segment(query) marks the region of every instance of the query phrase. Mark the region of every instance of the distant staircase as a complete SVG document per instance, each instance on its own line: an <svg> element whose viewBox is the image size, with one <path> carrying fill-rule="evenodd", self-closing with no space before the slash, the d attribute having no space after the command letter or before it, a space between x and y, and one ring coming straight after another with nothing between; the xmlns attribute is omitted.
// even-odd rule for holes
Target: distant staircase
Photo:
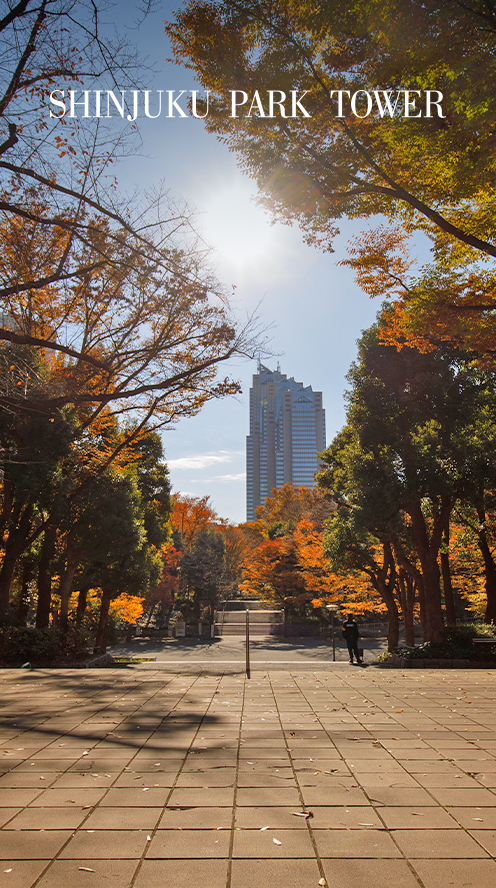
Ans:
<svg viewBox="0 0 496 888"><path fill-rule="evenodd" d="M257 637L266 637L281 636L283 632L283 624L284 616L282 610L272 609L263 609L257 600L232 600L227 602L224 609L218 611L215 623L215 636L244 636L246 631L246 610L249 610L249 616L250 638Z"/></svg>

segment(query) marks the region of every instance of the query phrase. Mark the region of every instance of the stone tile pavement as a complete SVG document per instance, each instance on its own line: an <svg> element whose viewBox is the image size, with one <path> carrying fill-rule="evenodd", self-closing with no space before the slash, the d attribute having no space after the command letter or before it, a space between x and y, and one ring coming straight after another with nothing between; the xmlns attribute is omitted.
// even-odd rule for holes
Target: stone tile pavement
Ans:
<svg viewBox="0 0 496 888"><path fill-rule="evenodd" d="M160 663L129 667L125 669L0 671L0 885L14 888L154 888L263 888L304 888L321 885L338 888L491 888L496 884L496 670L408 670L340 668L257 671L248 679L239 671L176 672Z"/></svg>

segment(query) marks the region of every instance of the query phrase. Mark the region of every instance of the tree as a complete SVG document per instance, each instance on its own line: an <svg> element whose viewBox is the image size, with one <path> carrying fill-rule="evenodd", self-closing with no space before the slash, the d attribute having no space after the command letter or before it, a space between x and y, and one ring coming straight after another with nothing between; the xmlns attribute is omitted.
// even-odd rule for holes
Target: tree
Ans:
<svg viewBox="0 0 496 888"><path fill-rule="evenodd" d="M398 607L394 592L396 581L396 567L390 542L386 538L382 542L365 527L360 524L360 511L349 509L339 509L330 520L324 538L325 552L332 570L341 574L351 571L358 571L365 574L387 609L389 622L388 631L388 648L391 652L397 648L399 641L399 620Z"/></svg>
<svg viewBox="0 0 496 888"><path fill-rule="evenodd" d="M325 521L335 506L331 498L320 490L303 486L297 486L287 483L281 487L273 490L271 496L266 497L264 504L256 509L256 521L241 525L243 532L256 542L265 539L292 533L302 519L306 518L318 529L323 529Z"/></svg>
<svg viewBox="0 0 496 888"><path fill-rule="evenodd" d="M80 582L83 598L87 590L86 579L91 576L93 586L98 585L95 579L100 563L99 548L104 545L103 559L110 564L112 547L119 550L120 540L112 540L112 534L120 534L118 521L109 521L108 499L113 496L112 489L121 482L132 485L133 495L129 506L141 528L140 536L143 558L153 564L170 535L170 487L167 470L162 460L162 446L158 434L141 429L139 435L132 437L131 429L122 429L113 416L103 411L83 436L74 441L74 427L78 422L72 410L67 408L56 413L56 420L40 414L0 412L0 440L9 447L5 461L2 494L2 528L5 550L0 576L1 608L3 618L14 601L16 570L29 568L30 581L37 577L37 627L48 626L51 612L63 632L68 630L70 599L74 585ZM52 589L54 575L59 577L57 590ZM59 611L54 613L54 600L59 601ZM84 610L83 601L79 610L79 620ZM109 453L114 456L109 467Z"/></svg>
<svg viewBox="0 0 496 888"><path fill-rule="evenodd" d="M0 23L3 70L0 76L0 362L0 453L2 460L2 517L5 548L0 576L0 615L7 612L12 582L21 556L37 544L38 577L37 626L48 624L54 568L60 566L61 621L66 624L71 586L78 569L78 547L91 506L87 499L116 472L137 461L129 455L151 431L197 412L208 399L239 391L238 383L228 375L218 379L218 368L235 354L254 354L249 322L242 332L231 315L224 292L203 265L203 249L196 246L189 218L157 193L141 203L117 201L114 180L108 181L109 166L119 150L103 117L80 122L70 115L51 118L46 113L47 92L58 87L90 90L92 86L115 88L136 84L137 61L126 40L113 40L101 19L106 2L78 0L21 0L7 6ZM160 546L168 520L168 487L163 466L147 473L143 466L136 471L142 501L149 497L144 516L149 548ZM44 448L58 434L60 438L48 451Z"/></svg>
<svg viewBox="0 0 496 888"><path fill-rule="evenodd" d="M96 85L114 87L137 83L140 62L128 41L113 34L104 22L107 2L86 3L82 0L22 0L8 5L0 22L2 69L0 83L0 172L3 177L1 208L3 219L13 225L29 222L42 232L52 260L51 268L18 261L15 279L2 279L1 297L32 293L58 281L68 281L105 264L105 255L82 249L94 240L97 229L92 213L99 213L117 229L138 235L131 223L112 206L111 194L115 181L109 182L107 174L117 147L105 120L87 116L81 126L77 113L63 118L50 116L48 98L53 88L72 88L77 93ZM42 339L48 347L64 351L65 342L56 343L48 331L16 330L2 324L2 337L14 342L24 338ZM74 246L80 260L75 260Z"/></svg>
<svg viewBox="0 0 496 888"><path fill-rule="evenodd" d="M217 530L223 536L225 551L225 568L223 582L223 596L227 599L232 598L237 596L242 577L241 573L243 564L250 551L250 543L243 529L243 526L239 527L227 522L222 522L217 525Z"/></svg>
<svg viewBox="0 0 496 888"><path fill-rule="evenodd" d="M133 444L128 457L128 465L135 475L137 487L140 494L144 515L144 526L148 542L158 551L169 540L171 533L171 519L172 507L169 474L167 467L163 459L164 455L162 442L157 432L149 432L145 430Z"/></svg>
<svg viewBox="0 0 496 888"><path fill-rule="evenodd" d="M210 623L214 623L214 616L221 594L225 568L225 550L224 539L220 533L211 529L201 529L194 537L189 547L182 555L181 562L182 591L195 619L200 620L205 612Z"/></svg>
<svg viewBox="0 0 496 888"><path fill-rule="evenodd" d="M217 367L238 352L253 353L246 330L241 334L230 315L225 295L202 265L204 248L197 248L189 217L159 193L135 205L114 200L115 176L108 182L108 167L113 159L111 120L89 114L81 123L77 114L50 118L46 111L47 94L57 83L80 89L108 85L111 90L137 84L138 60L126 40L111 36L101 17L107 7L105 0L22 0L9 6L0 22L3 56L2 81L0 77L0 196L0 341L30 346L53 361L43 389L0 387L0 405L9 410L43 410L49 413L69 403L85 411L88 422L109 402L117 409L140 412L145 421L160 412L162 423L199 410L206 399L238 390L231 379L216 380Z"/></svg>
<svg viewBox="0 0 496 888"><path fill-rule="evenodd" d="M143 613L143 599L138 596L129 594L124 592L110 602L110 613L115 617L127 623L134 624L139 620Z"/></svg>
<svg viewBox="0 0 496 888"><path fill-rule="evenodd" d="M493 366L496 352L496 331L494 315L496 304L496 281L493 272L484 267L483 263L475 261L472 253L457 255L452 251L449 256L438 246L434 261L413 272L408 271L414 263L408 254L408 234L398 226L388 229L381 225L375 229L365 232L352 240L348 258L341 263L354 269L357 283L372 297L385 296L392 301L385 304L380 318L381 340L400 349L405 345L427 352L445 344L473 353L474 359L484 366Z"/></svg>
<svg viewBox="0 0 496 888"><path fill-rule="evenodd" d="M147 620L146 624L148 627L152 619L157 619L159 626L165 618L167 613L172 610L175 598L180 588L179 570L180 558L180 552L171 544L165 544L159 553L162 563L162 570L158 584L149 588L145 594L144 605L144 610Z"/></svg>
<svg viewBox="0 0 496 888"><path fill-rule="evenodd" d="M465 359L446 348L426 355L407 347L400 351L380 344L377 327L364 333L359 345L359 362L352 367L349 376L352 387L348 397L348 428L322 457L329 466L329 475L323 481L336 497L360 513L360 523L378 538L392 545L397 565L407 571L416 583L424 610L427 640L440 641L445 635L438 559L451 512L456 501L470 495L474 465L473 441L481 408L494 400L494 380L492 375L476 368L468 355ZM406 514L411 525L412 542L418 559L418 568L409 557L401 541L402 514Z"/></svg>
<svg viewBox="0 0 496 888"><path fill-rule="evenodd" d="M11 584L19 557L45 528L50 527L41 556L45 563L45 578L39 578L46 586L53 539L54 520L45 522L45 517L60 509L64 485L60 472L61 462L69 456L75 421L69 409L63 408L53 418L42 413L15 413L0 410L0 447L3 452L3 476L0 484L1 500L1 529L4 548L0 577L0 615L4 615L8 607ZM44 366L27 347L16 347L15 364L11 366L12 348L4 349L2 355L8 383L15 387L19 379L12 376L11 368L23 370L23 385L26 389L34 379L34 385L43 385Z"/></svg>
<svg viewBox="0 0 496 888"><path fill-rule="evenodd" d="M177 60L188 65L211 93L206 125L236 151L244 168L256 179L265 201L279 218L297 220L310 240L328 241L335 233L335 221L343 216L355 218L381 213L396 214L414 225L494 257L494 172L492 158L495 68L493 48L495 23L493 3L396 0L392 2L328 3L319 5L267 0L209 2L198 0L179 12L166 29L173 42ZM246 101L232 114L228 102L232 89L246 95ZM442 92L442 104L426 108L425 90ZM272 112L269 106L269 91L276 87ZM292 89L305 110L291 102Z"/></svg>
<svg viewBox="0 0 496 888"><path fill-rule="evenodd" d="M195 536L201 531L214 528L219 521L217 514L210 504L208 495L200 498L178 493L172 496L173 508L171 518L173 531L177 534L186 546L192 543Z"/></svg>
<svg viewBox="0 0 496 888"><path fill-rule="evenodd" d="M382 319L385 342L429 350L443 342L482 354L484 363L494 362L496 351L496 280L492 263L496 255L494 236L496 199L493 155L496 75L494 52L496 21L494 2L429 0L368 0L359 4L344 1L319 4L265 0L210 2L198 0L176 14L175 20L166 26L178 61L192 68L210 93L206 126L238 154L241 167L257 181L261 201L277 219L299 223L307 240L331 250L339 219L387 218L374 232L365 231L351 248L349 263L356 269L359 283L373 295L395 295L394 310ZM432 241L432 261L412 278L405 275L413 260L398 256L413 231L425 233ZM439 106L427 102L443 96Z"/></svg>
<svg viewBox="0 0 496 888"><path fill-rule="evenodd" d="M84 528L87 546L91 546L92 583L101 589L100 613L95 642L95 652L104 654L106 647L106 635L111 601L121 594L130 591L143 597L148 587L157 583L160 575L161 563L156 553L147 546L143 515L138 490L130 477L119 477L109 473L99 480L99 496L93 494L92 505L98 520L92 521L90 517Z"/></svg>
<svg viewBox="0 0 496 888"><path fill-rule="evenodd" d="M221 289L198 268L198 256L165 244L147 258L138 258L129 252L129 236L110 232L108 220L101 216L93 219L91 235L81 249L96 266L39 288L31 282L25 292L19 289L19 255L28 266L41 267L45 280L58 262L57 251L48 250L41 220L7 218L0 231L4 248L0 271L5 281L13 283L0 296L6 339L38 349L47 366L43 386L9 386L7 377L0 389L0 408L52 412L70 404L80 411L83 424L89 424L105 406L111 404L114 411L133 411L145 423L155 416L157 425L173 422L181 416L195 414L208 399L238 391L238 384L228 378L217 380L218 367L238 353L252 354L250 321L243 331L237 329ZM14 363L11 374L23 379L23 369ZM79 246L71 246L77 263Z"/></svg>
<svg viewBox="0 0 496 888"><path fill-rule="evenodd" d="M291 612L304 616L307 609L320 607L324 601L334 601L336 588L335 578L329 570L323 551L323 533L324 523L334 507L330 498L320 490L286 484L267 497L263 506L256 507L256 521L241 525L241 530L250 544L241 567L243 578L240 588L246 592L254 594L273 606L283 608L285 617L284 630L286 635L288 619Z"/></svg>
<svg viewBox="0 0 496 888"><path fill-rule="evenodd" d="M304 573L298 559L295 542L291 534L262 541L244 563L243 572L244 578L240 588L244 591L256 595L263 601L274 607L284 609L284 635L287 635L288 616L290 609L310 601L312 596L306 585Z"/></svg>

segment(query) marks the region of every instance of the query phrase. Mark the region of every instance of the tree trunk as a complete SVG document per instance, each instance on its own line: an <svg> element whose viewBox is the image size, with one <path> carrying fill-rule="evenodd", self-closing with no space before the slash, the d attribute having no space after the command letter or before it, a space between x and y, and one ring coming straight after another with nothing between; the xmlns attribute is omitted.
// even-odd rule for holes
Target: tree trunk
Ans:
<svg viewBox="0 0 496 888"><path fill-rule="evenodd" d="M443 614L438 555L442 540L442 533L451 510L451 503L447 501L442 501L440 510L433 505L432 529L429 535L426 521L419 501L404 506L412 521L414 544L420 561L423 583L425 602L426 640L433 643L442 643L445 636L445 630Z"/></svg>
<svg viewBox="0 0 496 888"><path fill-rule="evenodd" d="M29 587L34 577L34 569L31 555L24 560L21 590L18 604L17 613L17 622L24 627L26 624L29 611L29 597L30 591Z"/></svg>
<svg viewBox="0 0 496 888"><path fill-rule="evenodd" d="M485 583L485 589L487 597L486 608L484 619L485 623L489 624L496 621L496 567L487 539L485 527L486 527L486 518L485 509L481 501L477 506L477 513L479 521L478 538L478 544L484 561Z"/></svg>
<svg viewBox="0 0 496 888"><path fill-rule="evenodd" d="M44 628L48 626L50 621L51 593L51 576L50 565L54 555L57 529L54 524L49 524L45 529L38 570L38 599L36 619L36 628Z"/></svg>
<svg viewBox="0 0 496 888"><path fill-rule="evenodd" d="M76 528L74 527L68 532L66 543L66 563L64 572L59 585L59 592L61 601L60 610L60 627L63 633L67 633L68 629L68 618L69 604L73 580L78 561L76 546Z"/></svg>
<svg viewBox="0 0 496 888"><path fill-rule="evenodd" d="M155 611L158 602L154 602L149 612L149 613L145 627L146 629L149 627L150 623Z"/></svg>
<svg viewBox="0 0 496 888"><path fill-rule="evenodd" d="M405 644L410 647L414 647L415 641L414 621L413 617L415 598L415 582L412 576L402 567L398 574L398 580L401 608L403 616L405 633Z"/></svg>
<svg viewBox="0 0 496 888"><path fill-rule="evenodd" d="M397 603L394 597L393 592L395 586L396 570L390 542L383 542L383 564L381 570L376 573L369 573L372 584L381 597L387 607L388 615L388 651L392 652L398 647L399 641L399 617Z"/></svg>
<svg viewBox="0 0 496 888"><path fill-rule="evenodd" d="M423 641L426 641L427 630L426 617L424 586L422 573L410 559L406 555L395 531L393 523L389 522L390 532L395 558L398 564L404 572L410 583L413 591L413 598L411 605L413 615L415 588L417 588L420 613L420 621L422 629Z"/></svg>
<svg viewBox="0 0 496 888"><path fill-rule="evenodd" d="M87 579L85 579L82 584L79 591L78 598L78 602L76 612L76 624L79 628L83 620L86 609L87 600L87 596L90 586L90 581Z"/></svg>
<svg viewBox="0 0 496 888"><path fill-rule="evenodd" d="M17 562L25 547L30 528L31 520L33 509L29 504L24 510L17 524L11 531L5 545L5 551L3 563L0 573L0 618L5 616L9 607L11 586L14 573Z"/></svg>
<svg viewBox="0 0 496 888"><path fill-rule="evenodd" d="M445 628L443 616L441 591L440 582L440 572L437 560L433 558L433 553L429 552L425 558L421 559L423 577L424 581L425 603L426 635L427 641L433 643L442 643L445 636Z"/></svg>
<svg viewBox="0 0 496 888"><path fill-rule="evenodd" d="M446 617L446 622L448 626L456 626L456 618L454 597L449 560L449 517L443 530L443 542L445 551L441 551L440 555L444 597Z"/></svg>
<svg viewBox="0 0 496 888"><path fill-rule="evenodd" d="M111 593L104 590L102 593L99 621L96 635L94 653L97 654L106 654L106 649L107 629L108 625L109 611L111 600Z"/></svg>
<svg viewBox="0 0 496 888"><path fill-rule="evenodd" d="M395 651L399 644L399 617L397 605L392 595L391 595L389 600L385 601L388 612L388 633L387 637L388 649L389 652Z"/></svg>
<svg viewBox="0 0 496 888"><path fill-rule="evenodd" d="M2 568L0 572L0 615L3 619L6 615L9 607L11 586L14 573L17 562L22 550L21 545L13 543L6 548Z"/></svg>

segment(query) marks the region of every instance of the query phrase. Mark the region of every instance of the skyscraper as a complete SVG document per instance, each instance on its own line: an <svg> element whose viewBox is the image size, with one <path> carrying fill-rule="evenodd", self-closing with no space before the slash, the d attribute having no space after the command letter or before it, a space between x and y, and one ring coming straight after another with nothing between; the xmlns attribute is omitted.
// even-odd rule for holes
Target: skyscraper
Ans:
<svg viewBox="0 0 496 888"><path fill-rule="evenodd" d="M273 488L280 489L285 483L313 487L315 474L319 466L318 453L325 449L325 412L322 406L322 392L313 392L311 386L305 386L277 370L273 372L259 363L257 374L253 375L253 382L250 391L250 433L247 437L247 521L255 520L255 508L263 503Z"/></svg>

